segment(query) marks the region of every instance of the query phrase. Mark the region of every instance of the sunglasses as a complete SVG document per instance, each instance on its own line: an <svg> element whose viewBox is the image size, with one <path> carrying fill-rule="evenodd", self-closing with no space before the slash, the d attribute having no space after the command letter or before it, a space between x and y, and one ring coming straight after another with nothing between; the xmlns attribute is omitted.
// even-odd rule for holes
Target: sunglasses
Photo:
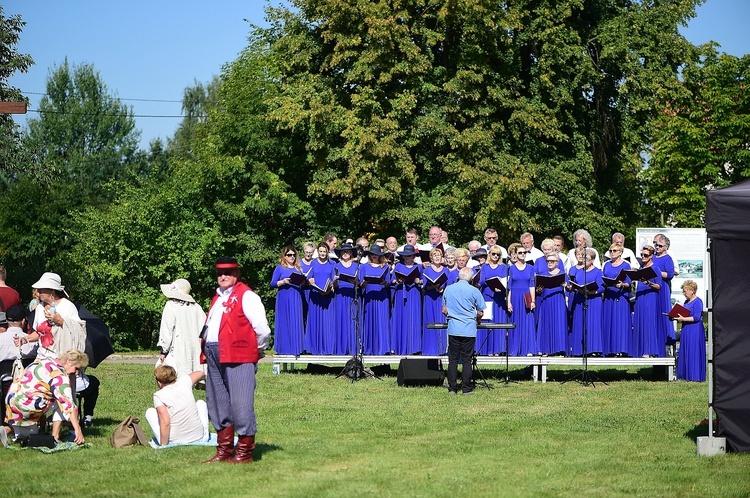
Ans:
<svg viewBox="0 0 750 498"><path fill-rule="evenodd" d="M221 276L225 276L229 275L230 276L234 274L234 271L232 270L218 270L216 271L217 277Z"/></svg>
<svg viewBox="0 0 750 498"><path fill-rule="evenodd" d="M641 253L641 257L649 257L652 255L649 253Z"/></svg>
<svg viewBox="0 0 750 498"><path fill-rule="evenodd" d="M525 254L528 252L524 251L516 251L517 256L518 255Z"/></svg>
<svg viewBox="0 0 750 498"><path fill-rule="evenodd" d="M491 252L490 255L495 256L500 256L501 254L502 253L495 252Z"/></svg>
<svg viewBox="0 0 750 498"><path fill-rule="evenodd" d="M285 255L285 256L290 257L296 257L296 254L292 253L288 253L286 254Z"/></svg>
<svg viewBox="0 0 750 498"><path fill-rule="evenodd" d="M660 247L665 247L665 245L663 244L659 244L654 242L654 246L657 247L662 248Z"/></svg>

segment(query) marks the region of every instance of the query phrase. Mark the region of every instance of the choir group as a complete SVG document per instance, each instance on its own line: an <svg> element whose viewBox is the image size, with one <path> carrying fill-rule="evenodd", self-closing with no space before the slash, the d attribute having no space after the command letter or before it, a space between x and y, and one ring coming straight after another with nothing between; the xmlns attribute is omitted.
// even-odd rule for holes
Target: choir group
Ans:
<svg viewBox="0 0 750 498"><path fill-rule="evenodd" d="M686 313L671 317L671 281L678 269L668 252L669 239L662 234L655 236L653 245L645 245L638 257L623 247L624 235L616 234L601 263L587 231L579 230L573 235L576 247L565 256L562 236L542 241L541 250L534 247L533 236L527 232L506 249L498 245L496 230L485 230L485 246L474 240L465 248L450 247L445 232L433 226L429 233L429 243L418 245L416 230L410 228L401 247L393 236L370 247L366 238L348 240L337 248L337 238L329 233L320 244L304 243L302 259L293 246L284 247L270 284L278 290L275 308L275 349L279 354L352 355L362 351L365 355L446 355L448 342L446 329L426 328L429 323L444 323L441 297L446 287L457 281L459 269L469 265L474 271L473 285L480 289L486 300L485 321L516 324L512 330L479 329L476 343L477 355L533 355L665 357L675 343L673 320L682 322L681 356L678 373L682 379L705 380L705 335L702 322L702 301L695 296L695 284L689 280L684 286Z"/></svg>

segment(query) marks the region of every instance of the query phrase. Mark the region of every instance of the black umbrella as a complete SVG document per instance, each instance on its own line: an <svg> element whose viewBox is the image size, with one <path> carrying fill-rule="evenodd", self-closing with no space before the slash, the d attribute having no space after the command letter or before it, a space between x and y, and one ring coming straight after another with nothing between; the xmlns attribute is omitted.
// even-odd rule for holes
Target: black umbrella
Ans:
<svg viewBox="0 0 750 498"><path fill-rule="evenodd" d="M81 304L76 304L80 318L86 322L86 330L87 334L85 352L88 356L90 367L94 368L110 355L114 352L111 342L109 328L101 319L92 313Z"/></svg>

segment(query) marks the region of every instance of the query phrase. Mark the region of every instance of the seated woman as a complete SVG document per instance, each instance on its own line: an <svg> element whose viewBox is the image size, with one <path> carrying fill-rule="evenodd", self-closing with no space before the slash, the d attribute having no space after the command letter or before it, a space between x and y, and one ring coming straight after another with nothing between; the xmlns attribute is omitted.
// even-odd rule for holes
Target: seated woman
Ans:
<svg viewBox="0 0 750 498"><path fill-rule="evenodd" d="M79 444L84 443L84 437L79 423L78 410L72 397L70 377L88 366L88 356L77 350L68 350L56 358L41 358L29 365L21 376L13 382L5 401L8 409L7 419L16 436L24 437L38 432L38 421L49 412L53 413L52 437L58 441L63 420L69 421L75 432L74 443Z"/></svg>
<svg viewBox="0 0 750 498"><path fill-rule="evenodd" d="M154 376L160 389L153 396L155 408L149 408L146 412L146 418L153 432L155 441L160 445L173 444L185 444L204 441L209 439L207 406L204 400L196 401L193 395L193 386L205 376L203 371L195 371L189 374L178 377L174 368L166 365L161 365L155 369Z"/></svg>

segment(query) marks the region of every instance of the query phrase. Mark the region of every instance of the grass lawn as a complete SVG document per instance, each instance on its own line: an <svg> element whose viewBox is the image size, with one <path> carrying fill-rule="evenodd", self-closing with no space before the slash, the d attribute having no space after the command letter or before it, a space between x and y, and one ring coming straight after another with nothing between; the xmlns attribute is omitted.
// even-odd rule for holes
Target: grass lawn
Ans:
<svg viewBox="0 0 750 498"><path fill-rule="evenodd" d="M209 447L182 447L156 451L148 447L112 449L108 436L127 414L142 416L156 390L150 365L104 363L94 371L103 385L93 428L84 431L92 448L46 455L34 450L0 450L0 467L5 480L1 496L212 496L460 496L750 496L750 454L706 458L696 456L695 437L707 433L694 425L707 415L707 385L703 384L641 380L650 378L650 370L591 370L609 383L586 388L575 382L542 384L525 381L507 386L493 378L494 391L478 389L474 396L449 396L443 388L398 388L394 375L352 383L343 378L298 372L272 376L270 363L260 365L256 409L260 425L253 465L200 464L215 452ZM562 380L577 371L550 369L551 380ZM484 369L485 375L502 377L503 370Z"/></svg>

